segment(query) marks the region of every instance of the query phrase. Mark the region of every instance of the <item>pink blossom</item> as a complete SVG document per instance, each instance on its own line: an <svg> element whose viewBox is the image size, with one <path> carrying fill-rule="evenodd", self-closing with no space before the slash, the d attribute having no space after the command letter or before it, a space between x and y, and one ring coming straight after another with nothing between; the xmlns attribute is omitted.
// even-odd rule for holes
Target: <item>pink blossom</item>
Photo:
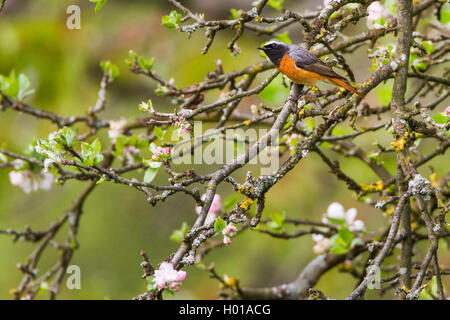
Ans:
<svg viewBox="0 0 450 320"><path fill-rule="evenodd" d="M109 128L108 133L109 139L110 137L114 143L118 137L123 133L127 123L127 121L126 119L122 119L120 120L115 120L109 121L109 125L110 129Z"/></svg>
<svg viewBox="0 0 450 320"><path fill-rule="evenodd" d="M323 6L326 7L333 1L331 0L324 0L323 2Z"/></svg>
<svg viewBox="0 0 450 320"><path fill-rule="evenodd" d="M22 188L25 193L29 193L32 191L36 191L40 189L45 190L49 190L53 182L53 175L50 173L42 171L38 173L32 171L27 169L22 171L11 171L9 174L10 181L12 185Z"/></svg>
<svg viewBox="0 0 450 320"><path fill-rule="evenodd" d="M220 101L224 100L228 98L229 92L221 91L219 95L218 101Z"/></svg>
<svg viewBox="0 0 450 320"><path fill-rule="evenodd" d="M363 221L361 220L355 220L349 227L350 231L355 232L364 231L365 229L365 225Z"/></svg>
<svg viewBox="0 0 450 320"><path fill-rule="evenodd" d="M350 208L345 214L345 219L348 225L353 223L355 218L357 214L357 210L354 208Z"/></svg>
<svg viewBox="0 0 450 320"><path fill-rule="evenodd" d="M175 126L180 128L179 133L178 131L179 138L180 136L181 138L183 130L185 132L189 132L190 128L191 128L191 124L189 122L188 123L184 117L180 117L179 116L178 121L177 120L174 124Z"/></svg>
<svg viewBox="0 0 450 320"><path fill-rule="evenodd" d="M237 229L233 223L231 221L227 226L227 227L221 232L225 235L231 234L230 235L234 234L237 230Z"/></svg>
<svg viewBox="0 0 450 320"><path fill-rule="evenodd" d="M299 136L298 134L294 133L292 134L287 138L286 143L289 147L292 147L291 143L293 139L297 139Z"/></svg>
<svg viewBox="0 0 450 320"><path fill-rule="evenodd" d="M363 221L359 220L355 220L358 211L354 208L349 209L345 212L344 207L339 203L335 202L330 204L327 210L327 213L323 216L322 222L326 223L330 223L329 218L331 219L344 220L347 225L352 232L359 232L365 230L365 226Z"/></svg>
<svg viewBox="0 0 450 320"><path fill-rule="evenodd" d="M345 215L344 208L340 203L335 202L330 204L327 210L326 216L333 219L338 219L340 220L344 219Z"/></svg>
<svg viewBox="0 0 450 320"><path fill-rule="evenodd" d="M125 146L123 149L123 154L129 165L135 164L135 157L139 155L140 154L140 150L134 146ZM122 156L121 158L123 159Z"/></svg>
<svg viewBox="0 0 450 320"><path fill-rule="evenodd" d="M332 243L330 239L323 236L324 235L318 234L313 234L312 237L316 244L313 248L314 253L319 254L325 253L328 250L332 247Z"/></svg>
<svg viewBox="0 0 450 320"><path fill-rule="evenodd" d="M237 230L237 229L233 223L231 221L222 231L223 237L224 235L223 243L227 245L230 245L231 243L231 237L232 237L236 234Z"/></svg>
<svg viewBox="0 0 450 320"><path fill-rule="evenodd" d="M182 270L178 271L174 269L172 263L166 262L162 262L159 267L159 269L155 271L154 276L155 283L157 287L161 289L167 287L175 291L179 291L179 285L186 277L186 272Z"/></svg>
<svg viewBox="0 0 450 320"><path fill-rule="evenodd" d="M220 195L219 194L215 194L208 213L217 214L217 213L221 213L223 210L222 199ZM202 207L201 206L197 206L196 209L195 208L197 214L200 214L201 212ZM203 196L202 194L201 200L205 200L206 194L204 194Z"/></svg>
<svg viewBox="0 0 450 320"><path fill-rule="evenodd" d="M377 1L375 1L370 4L367 9L368 13L368 15L367 19L372 22L377 20L378 19L383 17L386 15L384 6L383 6L381 2Z"/></svg>
<svg viewBox="0 0 450 320"><path fill-rule="evenodd" d="M42 169L40 176L40 189L45 190L50 190L53 182L54 178L52 174L43 170Z"/></svg>
<svg viewBox="0 0 450 320"><path fill-rule="evenodd" d="M152 156L152 160L159 160L160 157L166 158L170 155L171 151L171 148L169 147L164 147L166 148L161 147L157 147L155 150L155 152Z"/></svg>
<svg viewBox="0 0 450 320"><path fill-rule="evenodd" d="M450 115L450 107L449 105L446 109L446 111L445 111L447 115Z"/></svg>
<svg viewBox="0 0 450 320"><path fill-rule="evenodd" d="M228 236L224 236L223 241L224 244L229 245L231 244L231 240Z"/></svg>

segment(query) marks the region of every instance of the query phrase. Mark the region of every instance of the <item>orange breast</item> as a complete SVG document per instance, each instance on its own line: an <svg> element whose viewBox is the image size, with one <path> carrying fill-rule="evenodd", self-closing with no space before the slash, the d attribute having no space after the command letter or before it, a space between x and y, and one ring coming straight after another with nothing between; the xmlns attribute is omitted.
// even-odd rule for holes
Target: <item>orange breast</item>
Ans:
<svg viewBox="0 0 450 320"><path fill-rule="evenodd" d="M291 80L296 83L302 84L306 84L310 85L315 84L315 82L319 80L323 80L324 77L318 73L312 72L296 67L295 60L285 55L282 59L278 68L277 69Z"/></svg>

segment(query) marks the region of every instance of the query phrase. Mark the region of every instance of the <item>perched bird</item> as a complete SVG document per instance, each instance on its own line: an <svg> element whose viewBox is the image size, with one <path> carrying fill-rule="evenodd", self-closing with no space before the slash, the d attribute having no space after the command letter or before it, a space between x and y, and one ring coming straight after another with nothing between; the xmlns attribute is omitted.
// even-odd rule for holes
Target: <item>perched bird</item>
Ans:
<svg viewBox="0 0 450 320"><path fill-rule="evenodd" d="M355 93L363 98L363 95L347 83L346 79L333 71L333 70L309 51L297 45L289 45L285 43L277 41L270 41L262 47L258 47L257 49L262 50L275 65L279 71L285 75L291 80L296 83L305 85L314 85L318 81L322 81L340 86Z"/></svg>

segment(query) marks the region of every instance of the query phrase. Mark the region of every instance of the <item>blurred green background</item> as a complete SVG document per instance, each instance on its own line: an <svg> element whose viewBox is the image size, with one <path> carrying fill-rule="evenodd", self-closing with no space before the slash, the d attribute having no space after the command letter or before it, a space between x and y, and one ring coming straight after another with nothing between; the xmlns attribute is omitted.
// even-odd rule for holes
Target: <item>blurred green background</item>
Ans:
<svg viewBox="0 0 450 320"><path fill-rule="evenodd" d="M7 74L13 69L28 75L36 92L28 101L31 105L63 115L80 115L95 103L102 74L99 66L100 60L110 60L121 68L121 75L109 89L106 110L100 117L107 119L132 118L140 115L136 104L151 97L157 109L171 108L170 102L154 95L155 84L145 77L132 74L123 62L131 48L141 55L155 57L154 69L165 78L175 78L177 85L186 86L203 79L206 73L213 70L217 59L222 59L226 73L262 60L255 47L271 38L247 32L238 42L243 54L233 58L226 48L232 36L230 31L219 33L208 54L203 56L200 52L206 40L201 30L188 39L186 35L161 27L161 17L174 9L164 1L126 1L110 0L98 14L94 14L94 5L87 1L25 0L9 0L0 18L0 74ZM178 229L183 221L192 224L196 217L193 200L182 195L172 197L155 207L150 207L142 194L125 186L105 182L87 199L78 236L80 246L71 263L81 266L82 290L67 290L63 284L60 299L129 299L145 291L147 282L141 279L139 250L145 250L155 266L179 246L169 240L172 230ZM315 255L312 251L313 242L310 236L288 241L275 239L259 233L248 231L233 240L232 245L212 252L206 259L207 263L214 262L218 273L237 277L243 286L266 286L291 281ZM331 202L340 201L346 209L353 207L358 208L358 218L363 219L370 233L378 231L390 220L380 212L356 200L343 183L330 174L317 155L311 155L270 191L266 204L265 215L285 211L288 217L319 220ZM65 210L85 184L71 180L63 187L54 186L51 192L41 191L25 195L21 189L10 186L7 169L0 172L0 229L12 228L22 230L26 224L37 230L44 229ZM57 128L48 122L9 110L0 113L0 144L15 152L22 152L37 137L45 137ZM15 264L24 261L35 245L23 242L13 244L10 237L2 236L0 240L0 299L10 299L9 290L17 286L22 276ZM181 290L174 298L197 299L217 299L218 283L208 278L207 273L192 266L187 269L188 275ZM228 18L232 7L250 9L252 1L195 0L183 2L198 12L205 12L207 18ZM352 289L355 282L350 275L333 270L322 278L317 287L327 295L343 299ZM378 180L360 161L329 155L341 160L343 172L351 173L359 183L371 183ZM370 64L364 47L358 49L349 61L359 82L365 80ZM66 25L66 7L77 3L81 8L81 30L67 30ZM382 132L355 139L367 152L375 150L370 144L375 140L386 145L392 140L388 133ZM321 6L321 1L287 1L285 6L299 12ZM58 255L50 247L41 259L40 270L52 265ZM442 156L439 161L431 162L439 179L449 168ZM384 93L370 93L366 100L370 105L378 105L385 101ZM275 90L276 94L266 103L276 105L285 100L285 92ZM294 43L301 41L301 29L295 25L288 31ZM364 22L348 28L346 34L361 32L367 28ZM258 96L243 100L241 110L248 110L251 103L258 103ZM233 192L229 184L218 188L224 199ZM450 265L450 255L441 252L441 264ZM393 158L385 157L385 165L393 172ZM241 181L248 169L243 169L233 176ZM56 239L63 241L67 235L63 228ZM374 124L376 119L362 119L362 125ZM265 15L276 15L276 10L266 7ZM167 176L161 174L156 181L165 184ZM433 150L435 144L427 143L424 150ZM427 177L431 172L426 166L421 172ZM368 298L375 298L374 292L369 292Z"/></svg>

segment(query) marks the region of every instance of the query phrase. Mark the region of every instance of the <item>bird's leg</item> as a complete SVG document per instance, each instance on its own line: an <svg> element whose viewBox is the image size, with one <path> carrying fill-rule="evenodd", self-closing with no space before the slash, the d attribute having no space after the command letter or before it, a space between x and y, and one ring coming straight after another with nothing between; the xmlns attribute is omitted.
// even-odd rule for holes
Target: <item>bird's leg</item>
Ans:
<svg viewBox="0 0 450 320"><path fill-rule="evenodd" d="M301 95L302 97L305 92L303 90L304 86L303 84L299 84L292 82L291 81L290 94L288 100L292 100L296 102L300 99Z"/></svg>

